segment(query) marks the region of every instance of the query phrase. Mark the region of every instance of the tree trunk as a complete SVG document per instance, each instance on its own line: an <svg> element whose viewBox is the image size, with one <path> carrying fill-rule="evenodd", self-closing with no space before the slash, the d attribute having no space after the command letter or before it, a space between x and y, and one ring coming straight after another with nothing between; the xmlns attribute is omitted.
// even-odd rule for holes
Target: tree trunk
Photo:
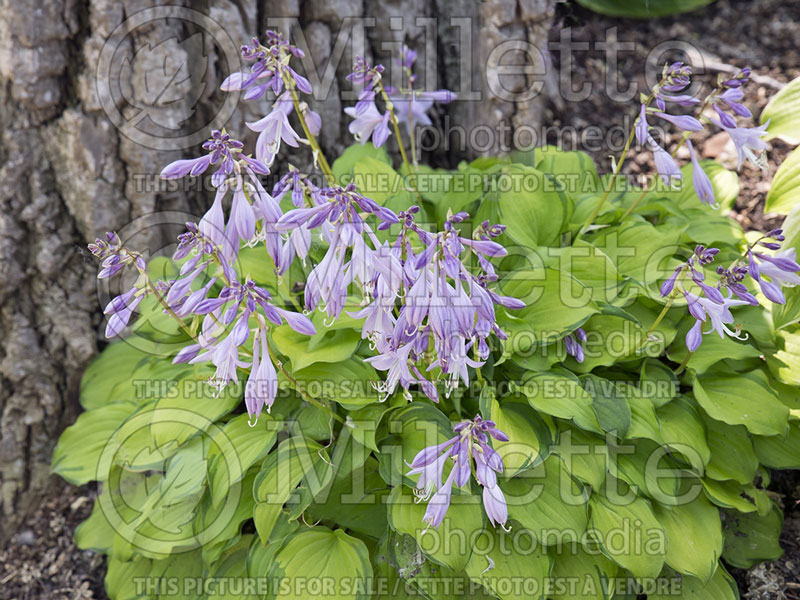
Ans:
<svg viewBox="0 0 800 600"><path fill-rule="evenodd" d="M497 97L491 83L499 80L504 90L526 90L533 78L525 74L502 75L500 65L533 61L522 45L503 55L492 50L509 39L545 48L554 0L384 0L375 3L358 0L219 0L152 3L145 0L0 0L0 349L0 539L7 537L50 486L49 461L59 433L77 417L80 374L102 343L102 307L108 297L95 280L97 265L83 248L106 230L120 230L140 249L155 253L210 203L209 193L192 182L168 187L156 178L163 165L180 157L198 155L201 138L212 127L224 127L239 137L248 132L244 124L265 114L266 100L226 104L218 85L229 72L238 69L238 45L268 28L291 29L294 39L309 50L302 64L318 92L313 104L323 118L321 141L326 154L334 156L353 141L342 108L355 102L345 77L357 53L389 65L402 41L419 51L418 80L425 89L448 88L457 92L461 100L440 109L435 123L440 126L537 126L544 104L543 93L528 99ZM443 165L500 149L508 142L508 132L486 144L457 144L447 152L426 146L429 159ZM311 168L307 148L284 158L302 169ZM245 141L252 148L252 133Z"/></svg>

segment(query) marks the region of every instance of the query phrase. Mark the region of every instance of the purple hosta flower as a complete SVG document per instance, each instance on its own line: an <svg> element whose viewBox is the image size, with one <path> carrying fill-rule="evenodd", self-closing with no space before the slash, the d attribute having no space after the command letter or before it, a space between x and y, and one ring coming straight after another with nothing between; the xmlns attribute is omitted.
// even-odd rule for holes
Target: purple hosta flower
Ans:
<svg viewBox="0 0 800 600"><path fill-rule="evenodd" d="M143 257L139 253L129 250L122 246L121 240L115 232L106 232L104 239L97 238L94 243L89 243L88 248L94 256L101 260L101 264L102 268L97 275L98 279L103 279L110 278L118 274L127 266L135 266L140 273L146 269L146 263Z"/></svg>
<svg viewBox="0 0 800 600"><path fill-rule="evenodd" d="M574 357L577 362L582 363L585 357L584 350L581 344L586 341L586 332L581 328L577 328L574 333L570 333L564 338L567 354Z"/></svg>
<svg viewBox="0 0 800 600"><path fill-rule="evenodd" d="M796 252L794 248L789 248L771 256L758 252L748 251L749 266L748 264L749 273L758 283L765 296L774 303L785 304L785 296L781 290L782 286L791 287L800 284L800 277L797 273L800 269L800 265L796 261Z"/></svg>
<svg viewBox="0 0 800 600"><path fill-rule="evenodd" d="M483 502L490 523L504 528L509 517L504 496L497 483L497 473L502 473L504 466L501 457L489 444L490 437L503 442L508 441L508 436L497 428L493 421L485 421L478 415L471 421L462 421L453 428L457 435L441 444L425 448L417 454L410 465L411 469L406 475L419 475L415 491L419 500L428 500L428 506L423 520L429 527L438 528L449 508L453 485L463 487L469 482L473 461L476 480L483 488ZM443 472L449 457L454 462L446 480L442 482Z"/></svg>
<svg viewBox="0 0 800 600"><path fill-rule="evenodd" d="M215 375L209 382L220 391L231 381L238 382L236 369L249 365L240 359L240 350L250 335L249 318L254 315L259 322L265 323L262 317L276 325L281 325L284 321L297 332L306 335L313 335L317 332L310 320L302 314L294 313L275 306L270 302L271 296L268 291L260 287L252 279L247 279L244 284L234 279L220 291L219 296L215 298L206 298L200 301L193 310L193 314L206 316L203 323L203 331L199 337L200 347L195 355L189 362L193 364L210 360L217 368ZM172 362L177 362L184 358L180 353ZM266 353L266 347L262 344L261 351Z"/></svg>
<svg viewBox="0 0 800 600"><path fill-rule="evenodd" d="M382 115L372 100L360 113L358 108L351 107L345 108L345 113L349 116L355 119L349 126L349 130L361 144L365 144L371 137L373 144L377 147L382 146L386 141L391 133L389 127L389 121L391 116L388 110Z"/></svg>
<svg viewBox="0 0 800 600"><path fill-rule="evenodd" d="M678 92L690 84L691 80L691 66L687 65L682 62L676 62L664 66L662 73L662 83L660 87L661 90L672 93Z"/></svg>
<svg viewBox="0 0 800 600"><path fill-rule="evenodd" d="M260 327L254 338L251 372L245 388L245 402L248 413L251 417L257 418L266 404L268 414L277 395L278 388L277 373L269 354L266 328Z"/></svg>
<svg viewBox="0 0 800 600"><path fill-rule="evenodd" d="M267 165L271 165L283 142L292 147L298 147L301 140L300 136L294 131L287 117L293 112L293 104L287 92L276 100L270 113L256 122L247 123L247 127L254 131L259 133L256 144L256 155L257 159Z"/></svg>
<svg viewBox="0 0 800 600"><path fill-rule="evenodd" d="M304 93L311 93L311 86L307 79L296 73L288 64L290 56L301 58L305 55L300 49L290 44L280 33L273 31L267 31L267 44L263 45L257 38L252 38L251 44L241 46L241 54L244 61L253 64L243 71L233 73L224 80L221 86L222 91L235 91L244 90L243 99L248 100L259 98L270 88L276 96L281 94L284 88L284 75L294 82L295 87Z"/></svg>
<svg viewBox="0 0 800 600"><path fill-rule="evenodd" d="M767 167L763 151L758 156L754 153L765 150L769 145L760 138L767 134L767 128L770 123L755 127L733 127L727 126L723 123L712 119L715 124L727 132L730 136L737 150L738 160L737 168L741 168L741 164L745 159L749 159L755 165L763 169Z"/></svg>
<svg viewBox="0 0 800 600"><path fill-rule="evenodd" d="M387 93L394 107L394 111L399 122L405 122L410 132L414 124L431 125L432 122L427 113L436 101L443 104L453 101L456 97L455 93L445 89L428 92L423 91L405 90L400 91L387 87Z"/></svg>
<svg viewBox="0 0 800 600"><path fill-rule="evenodd" d="M226 179L233 175L238 164L242 162L260 174L268 174L269 170L262 164L242 153L243 143L232 138L223 130L212 130L212 136L203 145L203 149L207 151L207 155L193 159L185 159L174 161L162 169L161 174L162 179L177 179L187 175L196 176L201 175L212 165L219 165L218 169L212 176L212 184L216 187L222 186Z"/></svg>
<svg viewBox="0 0 800 600"><path fill-rule="evenodd" d="M689 115L672 115L662 112L655 111L653 114L656 116L673 124L682 130L687 131L701 131L703 127L699 120Z"/></svg>
<svg viewBox="0 0 800 600"><path fill-rule="evenodd" d="M710 299L697 296L685 290L684 295L688 303L689 311L696 320L695 324L686 335L686 344L690 352L694 352L700 345L702 341L702 334L707 334L716 331L723 340L726 335L742 340L747 339L747 334L742 333L739 326L734 331L726 326L735 322L730 307L747 304L744 300L732 299L729 291L729 296L719 303ZM708 331L702 332L702 324L709 318L711 326Z"/></svg>
<svg viewBox="0 0 800 600"><path fill-rule="evenodd" d="M383 229L398 221L398 217L390 210L380 206L374 201L358 193L355 185L351 183L344 187L328 187L317 190L313 195L316 205L308 208L300 208L289 211L280 218L276 226L278 231L289 232L304 227L309 231L321 227L323 236L330 246L322 260L312 271L307 280L305 291L306 310L313 310L321 305L331 319L338 317L343 308L350 284L358 280L362 285L362 290L367 296L366 283L372 277L371 264L373 251L363 239L366 233L375 248L380 245L369 226L360 213L374 214L380 222L379 228Z"/></svg>
<svg viewBox="0 0 800 600"><path fill-rule="evenodd" d="M739 71L735 74L733 78L726 80L721 82L724 87L729 88L737 88L742 86L748 83L751 73L750 67L744 67ZM723 75L720 75L719 78L721 80Z"/></svg>
<svg viewBox="0 0 800 600"><path fill-rule="evenodd" d="M105 331L106 338L111 338L120 334L127 325L133 313L146 294L145 290L134 286L128 291L112 299L104 309L104 314L110 316Z"/></svg>
<svg viewBox="0 0 800 600"><path fill-rule="evenodd" d="M643 145L648 142L649 136L649 126L647 120L647 105L643 102L640 107L640 114L635 126L635 133L638 142Z"/></svg>
<svg viewBox="0 0 800 600"><path fill-rule="evenodd" d="M696 155L691 141L687 139L686 144L689 150L693 169L693 186L696 194L700 200L713 208L719 208L719 206L715 201L714 189L708 176L703 169Z"/></svg>
<svg viewBox="0 0 800 600"><path fill-rule="evenodd" d="M656 142L652 136L648 136L647 143L650 149L653 153L656 169L659 174L666 185L670 187L676 187L682 179L682 174L677 164L670 154Z"/></svg>
<svg viewBox="0 0 800 600"><path fill-rule="evenodd" d="M374 83L379 80L384 70L383 65L377 65L373 67L369 65L364 57L360 55L356 57L351 73L345 78L354 83L362 83L367 87L371 88Z"/></svg>
<svg viewBox="0 0 800 600"><path fill-rule="evenodd" d="M697 245L692 256L686 262L681 264L675 269L673 273L661 286L660 291L662 297L666 297L672 293L681 273L688 270L694 283L700 287L705 293L717 301L722 302L722 297L718 290L709 286L704 283L705 276L694 267L695 263L706 266L712 263L719 252L718 248L707 248L702 245Z"/></svg>

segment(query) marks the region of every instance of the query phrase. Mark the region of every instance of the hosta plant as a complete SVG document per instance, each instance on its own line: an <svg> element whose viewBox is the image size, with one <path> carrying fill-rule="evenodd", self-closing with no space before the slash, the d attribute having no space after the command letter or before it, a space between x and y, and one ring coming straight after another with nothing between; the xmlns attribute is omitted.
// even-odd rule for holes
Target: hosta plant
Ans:
<svg viewBox="0 0 800 600"><path fill-rule="evenodd" d="M170 163L160 174L166 179L207 176L216 191L210 208L197 223L187 223L173 254L149 259L113 232L91 245L111 290L105 334L113 340L87 370L81 388L82 416L62 434L53 458L53 470L76 486L97 480L99 493L91 517L76 530L78 546L107 554L106 587L110 598L395 598L636 598L732 599L739 593L728 571L778 557L782 515L777 497L766 491L771 469L800 468L800 297L797 292L800 213L792 212L782 230L747 232L724 214L738 195L737 175L712 161L700 160L690 137L708 126L729 133L742 160L763 164L765 127L747 126L746 68L698 98L687 93L691 70L680 62L665 66L659 83L631 109L637 118L612 173L600 176L587 154L548 147L510 157L481 158L451 171L417 165L403 141L437 104L454 100L452 92L414 90L414 53L405 48L399 63L408 84L400 89L384 85L384 67L357 60L350 78L361 94L348 113L356 143L330 163L316 140L321 118L305 102L312 86L292 67L302 52L277 33L242 47L247 68L226 78L221 89L250 101L268 94L274 99L270 113L247 126L259 135L251 149L227 131L213 131L197 156ZM657 174L644 186L630 184L621 173L629 153L652 151ZM683 167L657 139L655 125L679 128L690 159ZM307 146L316 169L306 173L280 159L282 146ZM398 147L398 170L385 146Z"/></svg>

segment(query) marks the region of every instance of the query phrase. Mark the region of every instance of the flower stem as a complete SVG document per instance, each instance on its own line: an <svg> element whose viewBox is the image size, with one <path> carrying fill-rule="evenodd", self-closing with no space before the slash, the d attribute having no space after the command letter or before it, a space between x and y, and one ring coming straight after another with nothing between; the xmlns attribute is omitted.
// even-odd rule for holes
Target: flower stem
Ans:
<svg viewBox="0 0 800 600"><path fill-rule="evenodd" d="M335 185L336 179L326 158L316 138L311 132L306 121L300 105L300 99L293 81L289 75L284 71L282 75L285 84L289 92L297 115L313 153L315 159L326 178L329 185Z"/></svg>
<svg viewBox="0 0 800 600"><path fill-rule="evenodd" d="M268 348L273 362L284 375L289 380L293 387L300 395L303 400L311 404L328 412L331 416L341 424L345 424L345 419L339 415L327 404L311 396L302 388L294 377L286 370L281 361L276 361Z"/></svg>
<svg viewBox="0 0 800 600"><path fill-rule="evenodd" d="M185 333L199 345L199 340L186 325L182 319L177 316L177 315L158 291L150 279L146 271L137 267L137 268L144 279L148 288L165 310L176 322Z"/></svg>
<svg viewBox="0 0 800 600"><path fill-rule="evenodd" d="M415 175L408 158L402 138L397 117L394 110L394 106L387 93L380 79L379 78L376 84L386 105L386 109L390 112L390 119L392 123L398 147L408 175L412 187L419 201L421 202L421 197L417 187Z"/></svg>
<svg viewBox="0 0 800 600"><path fill-rule="evenodd" d="M645 334L644 339L639 348L640 349L647 345L651 335L653 334L658 326L664 318L676 298L674 290L667 299L667 301L661 311Z"/></svg>
<svg viewBox="0 0 800 600"><path fill-rule="evenodd" d="M692 351L688 351L687 355L681 364L675 372L675 375L680 375L685 369L689 361L693 355L695 353Z"/></svg>
<svg viewBox="0 0 800 600"><path fill-rule="evenodd" d="M580 239L584 230L592 223L599 213L606 201L614 184L615 180L618 175L625 160L632 143L635 134L636 124L639 119L638 116L631 129L624 147L619 159L616 164L613 172L606 186L602 196L592 212L579 229L575 237L573 244Z"/></svg>

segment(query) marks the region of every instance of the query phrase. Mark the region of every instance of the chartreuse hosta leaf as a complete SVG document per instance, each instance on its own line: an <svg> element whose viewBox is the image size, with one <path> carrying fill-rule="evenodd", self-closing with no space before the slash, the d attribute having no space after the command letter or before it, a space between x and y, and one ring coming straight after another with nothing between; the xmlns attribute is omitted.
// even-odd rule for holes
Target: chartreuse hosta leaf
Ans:
<svg viewBox="0 0 800 600"><path fill-rule="evenodd" d="M388 522L393 530L413 537L425 555L435 562L460 572L467 566L473 551L473 545L484 528L484 520L479 497L455 489L452 494L450 507L440 526L436 529L429 529L423 519L426 509L426 504L415 502L415 497L410 488L402 485L394 488L388 499Z"/></svg>
<svg viewBox="0 0 800 600"><path fill-rule="evenodd" d="M763 465L775 469L800 469L800 421L792 419L789 424L789 432L784 436L754 436L753 441L756 456Z"/></svg>
<svg viewBox="0 0 800 600"><path fill-rule="evenodd" d="M614 264L609 257L598 248L580 239L574 246L559 248L541 248L540 253L542 260L546 266L569 273L589 290L595 302L613 303L618 300L621 277Z"/></svg>
<svg viewBox="0 0 800 600"><path fill-rule="evenodd" d="M379 401L379 395L371 383L377 381L378 376L375 370L361 359L355 356L337 363L319 362L292 373L297 382L313 396L336 402L350 410L357 410L369 404Z"/></svg>
<svg viewBox="0 0 800 600"><path fill-rule="evenodd" d="M788 408L779 401L774 391L769 387L766 377L758 371L747 373L708 374L695 377L693 385L695 397L700 405L711 418L733 425L743 424L750 433L761 435L784 435L787 429Z"/></svg>
<svg viewBox="0 0 800 600"><path fill-rule="evenodd" d="M656 412L663 440L672 451L680 454L693 468L698 473L704 472L705 466L711 459L711 450L706 438L706 431L699 410L691 399L682 395L666 405L658 408Z"/></svg>
<svg viewBox="0 0 800 600"><path fill-rule="evenodd" d="M607 600L614 589L614 578L618 575L619 568L617 564L606 557L596 548L592 547L588 550L578 543L571 542L553 548L553 569L551 575L554 582L562 581L566 582L575 581L574 588L566 585L560 588L556 585L549 597L552 600L572 600L577 597L588 600Z"/></svg>
<svg viewBox="0 0 800 600"><path fill-rule="evenodd" d="M666 533L667 539L666 564L680 573L693 576L705 582L709 581L716 571L723 544L722 527L718 508L709 502L699 489L699 494L694 500L674 506L666 506L657 502L652 505L654 514ZM693 532L702 532L702 535L692 535Z"/></svg>
<svg viewBox="0 0 800 600"><path fill-rule="evenodd" d="M495 399L490 402L490 417L496 424L498 428L506 433L510 439L506 442L494 441L493 446L503 460L505 469L503 474L509 478L521 471L532 467L546 458L552 443L552 436L547 426L537 412L528 405L524 396L518 395L504 398L499 402Z"/></svg>
<svg viewBox="0 0 800 600"><path fill-rule="evenodd" d="M513 165L504 169L504 176L519 179L521 188L499 193L498 201L500 221L506 225L506 234L509 239L523 248L531 248L554 245L571 213L571 202L564 194L556 189L540 171L519 165ZM512 254L516 252L513 244L506 244Z"/></svg>
<svg viewBox="0 0 800 600"><path fill-rule="evenodd" d="M800 148L796 148L786 157L776 173L766 198L765 212L773 212L786 215L800 202L800 167Z"/></svg>
<svg viewBox="0 0 800 600"><path fill-rule="evenodd" d="M722 557L733 566L747 569L760 562L779 558L784 553L779 544L779 540L783 523L783 514L779 507L773 504L765 514L752 513L744 514L726 511L725 543Z"/></svg>
<svg viewBox="0 0 800 600"><path fill-rule="evenodd" d="M521 387L530 406L542 413L563 419L572 419L579 428L599 433L603 432L592 409L593 396L584 389L579 379L567 371L560 372L552 371L544 373L531 372L526 374Z"/></svg>
<svg viewBox="0 0 800 600"><path fill-rule="evenodd" d="M760 350L747 341L736 340L726 336L723 340L717 333L713 332L703 337L703 342L693 354L687 363L687 369L691 370L698 374L704 374L715 365L724 360L745 360L751 358L758 358L761 354ZM681 323L673 345L668 350L668 355L671 360L680 364L686 359L688 351L686 347L685 338L687 331L695 323L695 319L686 317ZM735 311L734 316L739 314ZM705 325L704 330L709 328Z"/></svg>
<svg viewBox="0 0 800 600"><path fill-rule="evenodd" d="M752 441L745 427L736 425L729 425L705 416L704 421L706 425L708 444L711 451L711 459L706 466L706 475L711 478L723 481L731 479L743 484L748 484L752 483L758 468L758 460L754 452Z"/></svg>
<svg viewBox="0 0 800 600"><path fill-rule="evenodd" d="M269 537L285 504L301 481L306 481L310 489L312 496L327 485L333 475L326 452L316 442L301 438L290 438L280 444L277 451L268 455L254 483L253 493L256 501L253 515L257 532L265 544Z"/></svg>
<svg viewBox="0 0 800 600"><path fill-rule="evenodd" d="M551 455L547 460L519 477L499 482L505 495L508 506L509 516L532 534L541 544L552 545L559 542L579 540L587 526L587 495L585 489L567 470L560 457Z"/></svg>
<svg viewBox="0 0 800 600"><path fill-rule="evenodd" d="M603 554L628 571L635 577L646 578L653 578L658 576L664 566L666 551L666 538L664 529L653 513L651 503L640 496L627 503L615 502L603 495L593 495L590 501L591 516L589 526L596 530L599 544Z"/></svg>
<svg viewBox="0 0 800 600"><path fill-rule="evenodd" d="M517 343L513 333L528 333L538 344L546 344L559 339L582 324L590 316L598 311L596 304L592 301L590 292L568 273L548 268L516 270L505 278L501 285L503 293L518 298L527 304L525 309L510 311L514 320L510 322L510 343ZM499 316L501 326L505 325L502 312Z"/></svg>
<svg viewBox="0 0 800 600"><path fill-rule="evenodd" d="M357 322L346 316L329 325L324 324L324 314L317 311L311 317L318 333L312 337L297 332L287 325L283 325L274 329L272 333L272 339L279 351L290 359L293 370L298 371L317 362L332 363L337 363L345 360L352 356L361 341L361 332Z"/></svg>
<svg viewBox="0 0 800 600"><path fill-rule="evenodd" d="M691 576L683 575L676 586L668 585L677 581L675 573L669 573L666 580L668 584L661 590L656 589L656 593L648 593L647 600L739 600L738 586L734 580L721 564L717 564L714 574L708 582Z"/></svg>
<svg viewBox="0 0 800 600"><path fill-rule="evenodd" d="M605 439L574 427L570 427L562 421L560 424L562 428L559 433L558 445L554 447L553 452L561 458L567 471L580 481L590 486L594 489L601 489L607 477L607 451Z"/></svg>
<svg viewBox="0 0 800 600"><path fill-rule="evenodd" d="M797 114L800 109L800 78L796 78L790 82L771 98L769 102L760 115L761 125L769 122L768 133L768 138L777 137L791 144L800 144L800 126L797 122Z"/></svg>
<svg viewBox="0 0 800 600"><path fill-rule="evenodd" d="M275 582L275 598L312 599L317 600L320 596L337 600L365 600L371 597L368 578L372 576L372 568L367 547L363 542L339 529L333 531L320 525L296 534L288 540L275 556L270 575Z"/></svg>
<svg viewBox="0 0 800 600"><path fill-rule="evenodd" d="M107 477L107 473L99 473L100 458L120 425L137 407L132 401L104 406L81 414L75 423L63 432L53 453L52 471L75 485L82 485L90 481Z"/></svg>
<svg viewBox="0 0 800 600"><path fill-rule="evenodd" d="M551 567L551 561L545 548L532 543L528 545L520 542L521 534L516 532L507 533L499 528L490 528L484 530L477 538L473 551L465 570L472 581L481 583L486 589L492 592L502 600L536 600L545 598L546 586ZM516 585L508 585L514 581Z"/></svg>

